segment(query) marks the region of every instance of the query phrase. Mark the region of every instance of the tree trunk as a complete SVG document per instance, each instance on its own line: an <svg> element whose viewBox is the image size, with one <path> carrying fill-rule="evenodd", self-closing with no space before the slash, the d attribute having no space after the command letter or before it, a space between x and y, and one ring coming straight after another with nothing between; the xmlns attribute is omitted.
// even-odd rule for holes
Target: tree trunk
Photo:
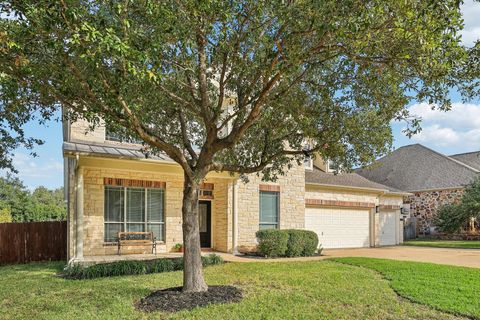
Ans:
<svg viewBox="0 0 480 320"><path fill-rule="evenodd" d="M199 186L198 182L191 181L187 175L184 175L184 180L183 203L182 207L183 229L184 256L183 287L183 292L203 292L208 290L208 287L204 279L201 255L198 215L198 196Z"/></svg>

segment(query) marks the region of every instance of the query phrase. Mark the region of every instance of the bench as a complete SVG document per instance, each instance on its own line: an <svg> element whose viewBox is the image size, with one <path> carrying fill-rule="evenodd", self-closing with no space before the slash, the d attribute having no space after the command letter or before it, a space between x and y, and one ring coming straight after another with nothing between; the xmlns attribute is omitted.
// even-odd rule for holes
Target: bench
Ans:
<svg viewBox="0 0 480 320"><path fill-rule="evenodd" d="M154 252L156 256L156 239L153 234L153 232L118 232L118 255L121 255L121 246L152 246L152 255Z"/></svg>

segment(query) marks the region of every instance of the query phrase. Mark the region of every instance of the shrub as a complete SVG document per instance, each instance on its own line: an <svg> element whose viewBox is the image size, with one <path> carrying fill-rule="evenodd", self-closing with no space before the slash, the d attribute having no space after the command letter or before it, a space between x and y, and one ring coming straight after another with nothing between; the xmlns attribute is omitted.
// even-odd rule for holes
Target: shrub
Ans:
<svg viewBox="0 0 480 320"><path fill-rule="evenodd" d="M173 259L158 259L153 261L151 268L151 272L154 273L167 272L174 271L174 262L171 260Z"/></svg>
<svg viewBox="0 0 480 320"><path fill-rule="evenodd" d="M283 230L271 229L257 231L256 236L259 243L257 247L258 252L262 255L268 257L275 257L284 256L287 249L289 234Z"/></svg>
<svg viewBox="0 0 480 320"><path fill-rule="evenodd" d="M317 250L318 244L318 237L315 232L306 230L301 230L292 229L288 230L284 230L289 236L286 253L284 254L288 257L309 256L313 256Z"/></svg>
<svg viewBox="0 0 480 320"><path fill-rule="evenodd" d="M62 273L63 277L70 279L92 279L102 277L129 275L139 275L153 273L168 272L172 271L183 270L183 258L160 258L160 259L141 261L122 261L110 263L99 264L87 267L82 266L79 264L73 264L66 266ZM223 263L223 259L219 256L215 254L211 254L205 257L202 257L202 262L204 266L216 265Z"/></svg>
<svg viewBox="0 0 480 320"><path fill-rule="evenodd" d="M267 257L289 257L308 256L312 256L316 253L319 243L317 234L314 231L290 229L285 230L271 229L266 230L261 230L257 232L258 244L257 249L258 253Z"/></svg>
<svg viewBox="0 0 480 320"><path fill-rule="evenodd" d="M304 230L302 230L304 235L304 249L302 255L305 256L313 256L317 251L319 245L319 241L318 236L314 231ZM322 249L318 249L319 253L321 253Z"/></svg>
<svg viewBox="0 0 480 320"><path fill-rule="evenodd" d="M297 230L293 229L291 230L284 230L288 235L289 236L287 244L287 249L285 253L286 258L287 257L295 257L302 256L305 248L305 237L303 231L305 230Z"/></svg>
<svg viewBox="0 0 480 320"><path fill-rule="evenodd" d="M215 254L210 254L206 256L202 256L202 264L204 267L212 265L216 265L221 264L224 262L222 257L219 256Z"/></svg>
<svg viewBox="0 0 480 320"><path fill-rule="evenodd" d="M183 258L174 258L173 260L172 258L173 265L173 269L174 271L183 270L184 261Z"/></svg>

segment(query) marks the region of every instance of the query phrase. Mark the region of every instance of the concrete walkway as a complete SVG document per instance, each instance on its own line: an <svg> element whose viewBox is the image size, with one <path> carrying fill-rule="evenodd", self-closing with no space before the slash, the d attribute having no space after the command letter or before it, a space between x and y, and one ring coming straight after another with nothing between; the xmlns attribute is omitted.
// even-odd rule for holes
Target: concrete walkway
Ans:
<svg viewBox="0 0 480 320"><path fill-rule="evenodd" d="M392 247L372 248L344 249L336 249L324 250L323 256L315 257L285 258L271 259L267 259L259 257L245 256L235 256L230 254L220 253L216 253L223 257L225 261L234 262L277 262L300 261L309 261L322 260L330 258L343 257L364 257L388 259L409 261L424 262L467 267L480 268L480 249L463 249L441 248L415 247L403 246L396 246Z"/></svg>

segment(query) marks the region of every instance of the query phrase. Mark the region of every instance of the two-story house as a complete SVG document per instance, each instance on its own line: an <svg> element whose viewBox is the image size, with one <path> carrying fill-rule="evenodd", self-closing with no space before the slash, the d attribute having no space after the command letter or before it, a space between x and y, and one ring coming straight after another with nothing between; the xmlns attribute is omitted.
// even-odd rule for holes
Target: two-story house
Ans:
<svg viewBox="0 0 480 320"><path fill-rule="evenodd" d="M305 162L303 166L296 166L275 182L264 182L255 175L251 175L248 183L242 182L238 177L225 173L210 173L204 182L200 193L199 218L202 247L224 252L241 252L256 248L256 230L267 228L292 228L313 230L318 234L321 245L326 248L368 247L399 244L403 238L400 210L404 193L366 179L355 173L335 174L319 157ZM66 122L64 124L64 138L63 149L65 168L65 186L68 203L68 253L70 261L82 261L88 257L115 255L117 232L122 231L154 231L159 252L170 252L175 244L182 242L182 220L181 215L183 176L181 167L167 157L154 156L146 157L140 150L141 146L132 140L126 142L102 126L90 131L86 121ZM132 248L121 254L139 253Z"/></svg>

